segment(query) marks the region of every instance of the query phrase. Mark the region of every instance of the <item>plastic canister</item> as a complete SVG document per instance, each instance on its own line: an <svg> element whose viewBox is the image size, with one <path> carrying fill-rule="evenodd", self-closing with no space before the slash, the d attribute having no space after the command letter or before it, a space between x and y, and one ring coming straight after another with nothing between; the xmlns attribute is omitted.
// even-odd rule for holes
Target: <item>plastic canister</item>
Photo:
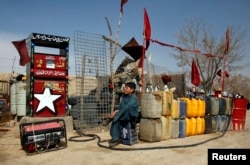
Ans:
<svg viewBox="0 0 250 165"><path fill-rule="evenodd" d="M215 97L210 97L211 101L211 115L218 115L219 111L219 98Z"/></svg>
<svg viewBox="0 0 250 165"><path fill-rule="evenodd" d="M205 106L205 114L211 114L211 97L207 96L204 96Z"/></svg>
<svg viewBox="0 0 250 165"><path fill-rule="evenodd" d="M225 98L222 97L217 99L219 99L219 110L218 115L225 115L226 113L226 102Z"/></svg>
<svg viewBox="0 0 250 165"><path fill-rule="evenodd" d="M197 134L196 132L197 135L204 134L205 128L205 121L204 117L198 117L196 118L197 122Z"/></svg>
<svg viewBox="0 0 250 165"><path fill-rule="evenodd" d="M171 115L172 119L178 119L180 115L180 101L178 100L173 99L171 109Z"/></svg>
<svg viewBox="0 0 250 165"><path fill-rule="evenodd" d="M181 118L183 119L179 119L179 138L185 138L186 136L186 118Z"/></svg>
<svg viewBox="0 0 250 165"><path fill-rule="evenodd" d="M171 92L167 91L163 91L162 94L162 114L160 115L166 116L170 116L171 114L171 110L173 98L173 94Z"/></svg>
<svg viewBox="0 0 250 165"><path fill-rule="evenodd" d="M187 104L186 100L182 99L180 99L180 114L179 118L182 119L186 117L186 114Z"/></svg>
<svg viewBox="0 0 250 165"><path fill-rule="evenodd" d="M247 100L243 98L234 98L233 103L232 121L232 129L235 130L244 130L245 126L246 115L247 105Z"/></svg>
<svg viewBox="0 0 250 165"><path fill-rule="evenodd" d="M161 93L153 93L155 94L150 93L146 93L141 95L141 114L143 118L160 118L162 111L162 97Z"/></svg>

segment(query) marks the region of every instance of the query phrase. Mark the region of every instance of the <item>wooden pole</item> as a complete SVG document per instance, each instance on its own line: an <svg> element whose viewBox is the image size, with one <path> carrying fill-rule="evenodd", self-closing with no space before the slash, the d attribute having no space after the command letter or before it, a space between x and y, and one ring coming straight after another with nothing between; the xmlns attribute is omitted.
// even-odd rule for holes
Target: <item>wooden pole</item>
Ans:
<svg viewBox="0 0 250 165"><path fill-rule="evenodd" d="M223 58L224 63L222 77L222 93L224 91L225 81L225 73L226 69L225 71L226 65L226 53Z"/></svg>
<svg viewBox="0 0 250 165"><path fill-rule="evenodd" d="M120 14L119 17L117 30L115 43L114 48L114 49L113 53L111 49L110 67L111 77L112 88L113 88L112 92L112 96L111 111L114 109L115 99L114 83L114 79L113 66L113 62L117 53L118 42L120 30L121 25L122 15L123 14L120 10Z"/></svg>
<svg viewBox="0 0 250 165"><path fill-rule="evenodd" d="M224 54L223 60L224 64L223 66L222 81L222 92L224 91L225 83L225 78L226 74L225 76L226 70L225 71L226 67L226 59L227 61L226 57L228 54L230 43L230 30L231 29L227 28L226 35L226 42Z"/></svg>
<svg viewBox="0 0 250 165"><path fill-rule="evenodd" d="M145 46L145 39L143 42L143 49L142 53L143 51L141 62L142 66L141 64L142 69L141 67L142 70L141 75L141 92L143 95L145 88L145 81L144 70L144 66L145 52L146 52L145 48L144 44Z"/></svg>

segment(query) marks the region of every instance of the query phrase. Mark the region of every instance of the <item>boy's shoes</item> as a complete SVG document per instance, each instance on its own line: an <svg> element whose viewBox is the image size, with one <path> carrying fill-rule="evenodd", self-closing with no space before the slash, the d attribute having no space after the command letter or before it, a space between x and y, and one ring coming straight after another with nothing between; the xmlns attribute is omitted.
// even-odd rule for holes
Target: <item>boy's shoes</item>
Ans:
<svg viewBox="0 0 250 165"><path fill-rule="evenodd" d="M106 118L102 123L103 126L108 126L109 124L112 120L110 118Z"/></svg>
<svg viewBox="0 0 250 165"><path fill-rule="evenodd" d="M109 143L109 147L113 148L114 147L120 144L120 139L115 141L110 141Z"/></svg>

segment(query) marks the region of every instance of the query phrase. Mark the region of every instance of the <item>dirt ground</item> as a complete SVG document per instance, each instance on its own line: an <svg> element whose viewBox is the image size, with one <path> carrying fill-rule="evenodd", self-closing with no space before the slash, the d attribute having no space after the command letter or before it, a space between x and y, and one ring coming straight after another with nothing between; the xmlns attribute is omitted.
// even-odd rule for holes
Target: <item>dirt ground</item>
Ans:
<svg viewBox="0 0 250 165"><path fill-rule="evenodd" d="M68 140L78 135L76 132L71 132L67 133L67 147L59 150L41 153L32 155L28 155L21 148L19 132L19 123L15 123L12 121L1 126L0 128L4 128L11 129L8 131L0 131L0 164L7 165L31 165L35 164L54 165L56 164L65 165L73 164L72 165L94 164L107 165L147 165L151 164L158 165L198 165L196 164L207 165L207 159L208 149L213 148L245 148L250 149L250 111L247 111L245 130L239 131L227 131L224 135L220 132L215 133L191 136L183 138L166 140L159 142L154 142L152 143L140 141L136 145L130 146L121 144L113 149L108 148L108 142L101 142L102 147L98 145L98 139L87 141L83 141L84 139L88 139L89 137L76 138L77 141ZM107 131L102 133L97 133L101 141L107 140L111 139Z"/></svg>

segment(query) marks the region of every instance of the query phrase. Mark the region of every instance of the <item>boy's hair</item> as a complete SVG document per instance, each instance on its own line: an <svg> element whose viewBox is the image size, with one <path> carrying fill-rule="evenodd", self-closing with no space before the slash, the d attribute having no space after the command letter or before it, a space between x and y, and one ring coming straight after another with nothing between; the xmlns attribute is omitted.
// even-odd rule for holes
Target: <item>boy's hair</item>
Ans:
<svg viewBox="0 0 250 165"><path fill-rule="evenodd" d="M124 84L126 85L125 86L129 87L133 89L134 89L134 92L136 88L136 84L133 82L128 82Z"/></svg>

